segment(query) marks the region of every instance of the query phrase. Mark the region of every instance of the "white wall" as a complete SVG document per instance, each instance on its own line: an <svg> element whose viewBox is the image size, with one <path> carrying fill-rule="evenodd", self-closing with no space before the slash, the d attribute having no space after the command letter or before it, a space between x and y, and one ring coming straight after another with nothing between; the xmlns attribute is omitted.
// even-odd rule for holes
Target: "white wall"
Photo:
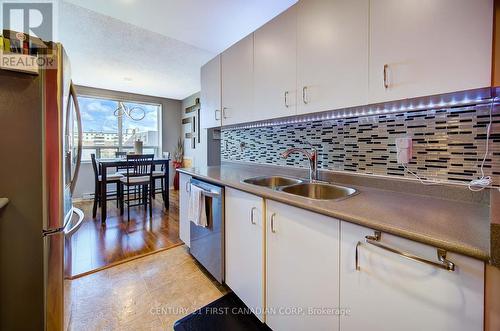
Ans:
<svg viewBox="0 0 500 331"><path fill-rule="evenodd" d="M170 152L172 156L176 147L178 138L181 136L181 101L177 100L146 96L144 95L127 93L115 91L91 88L89 87L77 86L77 93L83 95L87 95L99 97L125 99L125 100L145 102L158 103L162 105L162 148L163 152ZM74 198L79 199L94 193L94 176L91 162L83 162L81 168L74 194ZM172 183L175 172L171 163L170 172L170 183ZM111 184L109 189L115 189Z"/></svg>

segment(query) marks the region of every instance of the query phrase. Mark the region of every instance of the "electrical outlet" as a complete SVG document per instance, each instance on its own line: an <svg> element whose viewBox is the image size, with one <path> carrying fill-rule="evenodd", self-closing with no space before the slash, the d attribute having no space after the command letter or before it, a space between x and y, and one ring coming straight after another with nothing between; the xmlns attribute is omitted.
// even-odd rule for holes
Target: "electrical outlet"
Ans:
<svg viewBox="0 0 500 331"><path fill-rule="evenodd" d="M401 138L396 138L395 143L396 143L397 159L398 164L408 164L412 157L412 138L410 137L405 137Z"/></svg>

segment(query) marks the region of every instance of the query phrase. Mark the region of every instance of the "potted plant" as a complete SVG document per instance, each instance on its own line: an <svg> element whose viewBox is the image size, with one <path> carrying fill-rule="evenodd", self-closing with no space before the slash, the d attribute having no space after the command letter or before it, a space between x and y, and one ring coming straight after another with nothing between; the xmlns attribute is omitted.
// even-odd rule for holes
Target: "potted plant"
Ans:
<svg viewBox="0 0 500 331"><path fill-rule="evenodd" d="M181 138L179 138L176 149L174 154L174 158L173 165L175 169L181 168L183 165L184 148L183 143ZM175 190L179 190L179 174L176 170L174 178L174 188Z"/></svg>

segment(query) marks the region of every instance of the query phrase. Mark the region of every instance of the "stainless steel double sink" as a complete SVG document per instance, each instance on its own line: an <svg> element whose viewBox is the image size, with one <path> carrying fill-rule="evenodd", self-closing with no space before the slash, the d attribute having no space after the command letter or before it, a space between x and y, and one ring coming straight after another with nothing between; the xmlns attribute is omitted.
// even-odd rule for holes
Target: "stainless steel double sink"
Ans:
<svg viewBox="0 0 500 331"><path fill-rule="evenodd" d="M315 200L338 200L348 198L358 193L356 189L337 185L319 182L310 182L300 179L281 176L263 176L261 177L254 177L243 180L242 182L253 185L269 188L290 194Z"/></svg>

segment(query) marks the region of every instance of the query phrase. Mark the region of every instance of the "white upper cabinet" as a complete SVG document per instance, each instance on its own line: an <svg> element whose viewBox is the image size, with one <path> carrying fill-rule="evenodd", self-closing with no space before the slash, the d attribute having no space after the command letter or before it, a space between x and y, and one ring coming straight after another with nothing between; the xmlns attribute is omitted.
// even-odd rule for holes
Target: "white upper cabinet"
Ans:
<svg viewBox="0 0 500 331"><path fill-rule="evenodd" d="M222 116L221 111L221 90L220 57L219 55L201 67L201 92L200 101L201 105L200 116L200 124L203 129L221 126L221 120Z"/></svg>
<svg viewBox="0 0 500 331"><path fill-rule="evenodd" d="M266 323L273 331L325 330L334 331L338 330L339 320L333 311L328 312L321 309L336 309L339 305L339 220L273 201L267 199L266 204L267 233L266 256L266 310L270 313L266 314Z"/></svg>
<svg viewBox="0 0 500 331"><path fill-rule="evenodd" d="M484 285L484 262L457 254L449 253L445 257L456 265L456 270L452 272L428 264L407 259L396 253L365 243L365 236L374 236L373 230L346 222L341 222L340 306L350 310L350 314L341 317L340 326L341 331L357 331L361 330L382 331L415 331L428 330L451 331L483 331ZM430 261L439 263L436 248L387 234L382 234L379 242L396 250L412 254ZM356 271L356 256L360 269Z"/></svg>
<svg viewBox="0 0 500 331"><path fill-rule="evenodd" d="M367 103L368 89L368 44L369 0L307 0L298 2L297 45L297 69L298 113L301 114L343 108Z"/></svg>
<svg viewBox="0 0 500 331"><path fill-rule="evenodd" d="M223 125L228 125L252 121L256 118L253 105L253 33L238 42L229 48L221 54L222 76L222 119Z"/></svg>
<svg viewBox="0 0 500 331"><path fill-rule="evenodd" d="M370 66L369 103L444 93L481 87L490 86L491 74L492 23L493 7L493 0L372 0L370 4Z"/></svg>
<svg viewBox="0 0 500 331"><path fill-rule="evenodd" d="M202 124L203 128L221 125L228 125L389 101L491 86L491 67L493 0L302 0L233 46L202 68Z"/></svg>
<svg viewBox="0 0 500 331"><path fill-rule="evenodd" d="M258 120L288 116L296 114L297 95L296 90L296 54L297 50L296 37L297 9L295 5L263 26L254 33L255 42L254 57L254 110L257 114Z"/></svg>

